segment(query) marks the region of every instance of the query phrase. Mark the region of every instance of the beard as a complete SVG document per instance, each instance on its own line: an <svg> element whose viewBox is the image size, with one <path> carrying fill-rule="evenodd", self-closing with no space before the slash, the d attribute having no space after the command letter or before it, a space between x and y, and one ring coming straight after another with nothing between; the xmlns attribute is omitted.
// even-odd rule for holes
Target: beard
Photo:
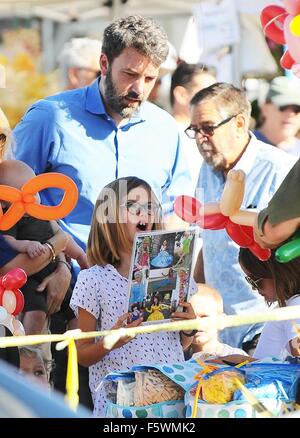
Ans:
<svg viewBox="0 0 300 438"><path fill-rule="evenodd" d="M207 142L203 142L201 145L197 144L198 149L205 162L216 170L224 170L225 168L225 163L226 165L225 159L222 153L220 152L216 152L214 148L211 144Z"/></svg>
<svg viewBox="0 0 300 438"><path fill-rule="evenodd" d="M139 110L140 106L143 101L143 96L136 93L134 91L126 92L119 94L116 86L113 80L112 75L111 69L109 68L106 75L104 95L105 95L106 103L113 111L119 115L124 118L130 118ZM135 102L127 102L126 98L139 99Z"/></svg>

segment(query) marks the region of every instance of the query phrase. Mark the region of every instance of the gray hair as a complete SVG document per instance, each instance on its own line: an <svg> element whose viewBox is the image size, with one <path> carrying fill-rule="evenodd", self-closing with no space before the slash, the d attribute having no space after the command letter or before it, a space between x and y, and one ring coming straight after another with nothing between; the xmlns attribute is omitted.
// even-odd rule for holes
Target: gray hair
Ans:
<svg viewBox="0 0 300 438"><path fill-rule="evenodd" d="M54 361L52 360L46 359L43 354L42 348L37 346L38 347L26 346L22 346L18 348L19 350L19 354L24 356L28 358L36 358L40 359L43 364L44 364L47 375L48 381L50 380L50 375L52 370L54 366Z"/></svg>
<svg viewBox="0 0 300 438"><path fill-rule="evenodd" d="M68 70L71 68L85 69L89 69L97 71L100 70L99 65L99 60L101 52L101 42L95 39L85 38L72 38L71 40L65 43L59 56L57 60L59 69L60 78L63 86L67 86L68 82Z"/></svg>
<svg viewBox="0 0 300 438"><path fill-rule="evenodd" d="M205 102L213 100L216 108L222 117L229 117L232 115L243 114L246 122L245 126L248 131L251 113L251 105L244 91L228 83L223 83L219 82L201 90L195 94L191 101L191 106L196 106Z"/></svg>
<svg viewBox="0 0 300 438"><path fill-rule="evenodd" d="M122 53L125 48L132 48L143 54L150 58L153 63L158 67L167 59L169 49L167 36L161 26L151 18L135 15L122 18L117 20L105 28L103 38L102 51L107 57L109 62L111 62Z"/></svg>

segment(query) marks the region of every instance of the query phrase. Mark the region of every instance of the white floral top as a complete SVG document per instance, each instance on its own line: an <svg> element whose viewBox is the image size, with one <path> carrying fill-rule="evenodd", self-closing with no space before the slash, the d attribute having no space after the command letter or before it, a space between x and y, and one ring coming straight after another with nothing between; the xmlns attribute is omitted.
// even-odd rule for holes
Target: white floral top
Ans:
<svg viewBox="0 0 300 438"><path fill-rule="evenodd" d="M102 378L110 372L125 370L130 368L134 365L148 364L171 363L182 362L184 358L180 340L179 332L163 332L161 333L155 333L139 335L129 343L118 349L114 350L107 355L100 361L89 367L89 381L94 403L94 416L101 417L105 416L105 395L102 384L98 391L96 391ZM96 330L101 330L110 329L121 315L127 312L128 296L128 279L121 276L113 266L109 264L103 267L96 265L86 270L80 272L73 292L70 305L77 315L79 306L93 315L97 320L97 326Z"/></svg>

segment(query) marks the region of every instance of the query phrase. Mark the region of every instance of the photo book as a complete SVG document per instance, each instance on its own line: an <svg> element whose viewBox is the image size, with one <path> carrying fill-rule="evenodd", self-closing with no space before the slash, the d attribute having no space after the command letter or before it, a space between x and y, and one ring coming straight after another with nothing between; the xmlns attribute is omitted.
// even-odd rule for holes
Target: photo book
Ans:
<svg viewBox="0 0 300 438"><path fill-rule="evenodd" d="M191 280L194 255L194 251L196 247L196 240L198 236L198 227L191 227L184 230L176 230L168 231L162 230L136 234L133 246L130 271L129 276L129 288L128 311L130 314L130 323L143 316L143 324L156 323L170 321L170 317L171 313L182 310L178 303L188 300Z"/></svg>

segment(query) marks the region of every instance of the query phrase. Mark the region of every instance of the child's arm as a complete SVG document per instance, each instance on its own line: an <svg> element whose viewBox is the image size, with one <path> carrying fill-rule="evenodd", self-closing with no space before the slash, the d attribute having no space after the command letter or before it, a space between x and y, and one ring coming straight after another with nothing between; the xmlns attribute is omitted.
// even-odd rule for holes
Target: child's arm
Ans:
<svg viewBox="0 0 300 438"><path fill-rule="evenodd" d="M38 272L42 269L47 266L52 258L52 254L49 248L47 246L47 252L43 253L39 258L30 259L26 253L21 253L19 254L5 265L0 268L0 274L3 275L13 269L17 267L22 267L25 271L28 276L30 276ZM66 245L66 240L64 236L60 235L55 235L48 240L53 246L56 256L63 251Z"/></svg>
<svg viewBox="0 0 300 438"><path fill-rule="evenodd" d="M65 252L69 257L76 260L81 268L82 269L86 269L89 267L86 254L82 248L76 243L74 239L70 236Z"/></svg>
<svg viewBox="0 0 300 438"><path fill-rule="evenodd" d="M14 250L20 253L27 253L30 258L34 258L39 256L47 252L47 247L41 243L37 241L23 240L18 240L13 237L14 236L8 235L3 235L4 238Z"/></svg>
<svg viewBox="0 0 300 438"><path fill-rule="evenodd" d="M88 266L87 257L84 251L75 241L71 236L63 231L55 221L51 221L51 225L54 233L56 234L58 233L62 233L66 234L68 238L64 252L71 258L77 260L78 263L81 268L82 269L86 269L90 266Z"/></svg>
<svg viewBox="0 0 300 438"><path fill-rule="evenodd" d="M85 339L77 341L78 361L81 365L87 367L96 363L103 359L108 354L113 350L121 347L132 340L133 336L124 336L118 340L111 349L104 348L103 337L95 342L94 339ZM96 330L96 318L89 312L82 308L78 307L78 319L79 327L83 332L94 331ZM129 312L118 318L117 322L111 329L117 329L123 327L134 327L140 325L142 321L142 317L129 324L125 324L129 316Z"/></svg>
<svg viewBox="0 0 300 438"><path fill-rule="evenodd" d="M278 246L287 239L294 234L296 230L300 227L300 217L288 220L278 224L274 225L271 224L268 219L265 221L262 232L259 228L257 220L254 226L254 237L256 242L263 248L274 248Z"/></svg>

